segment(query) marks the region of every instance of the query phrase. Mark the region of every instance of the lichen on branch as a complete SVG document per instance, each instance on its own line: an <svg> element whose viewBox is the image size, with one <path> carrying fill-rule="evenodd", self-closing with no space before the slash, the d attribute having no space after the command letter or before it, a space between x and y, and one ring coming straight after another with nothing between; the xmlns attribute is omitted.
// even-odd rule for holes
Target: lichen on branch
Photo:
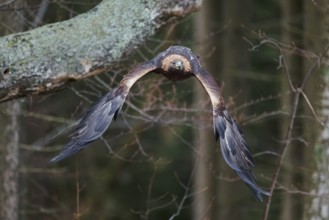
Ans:
<svg viewBox="0 0 329 220"><path fill-rule="evenodd" d="M6 36L0 38L0 102L2 102L23 96L40 94L52 92L64 88L68 83L94 75L106 72L113 63L119 61L122 56L127 55L133 51L159 28L169 22L199 9L201 5L201 0L147 0L143 1L129 0L124 1L108 0L103 0L100 4L86 13L77 16L69 20L43 26L30 31Z"/></svg>

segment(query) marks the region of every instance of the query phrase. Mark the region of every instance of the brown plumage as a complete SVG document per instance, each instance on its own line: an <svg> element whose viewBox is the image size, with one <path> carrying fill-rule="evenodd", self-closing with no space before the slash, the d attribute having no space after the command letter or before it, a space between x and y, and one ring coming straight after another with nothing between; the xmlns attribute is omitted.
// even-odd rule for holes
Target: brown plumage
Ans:
<svg viewBox="0 0 329 220"><path fill-rule="evenodd" d="M237 125L234 120L229 114L226 108L223 97L221 95L220 89L212 75L203 69L196 55L193 54L190 49L179 46L172 46L149 61L144 62L138 65L134 68L123 78L118 87L109 92L96 103L93 106L80 121L73 135L71 140L57 156L53 158L50 162L57 162L76 153L84 148L91 142L100 137L108 127L111 121L116 118L128 94L130 89L138 79L151 72L161 74L172 81L183 80L193 76L197 78L206 90L210 98L213 108L213 121L216 140L220 140L220 145L223 157L227 163L241 178L254 193L258 200L262 201L262 195L269 195L269 193L259 188L256 183L252 173L253 163L253 159L249 149Z"/></svg>

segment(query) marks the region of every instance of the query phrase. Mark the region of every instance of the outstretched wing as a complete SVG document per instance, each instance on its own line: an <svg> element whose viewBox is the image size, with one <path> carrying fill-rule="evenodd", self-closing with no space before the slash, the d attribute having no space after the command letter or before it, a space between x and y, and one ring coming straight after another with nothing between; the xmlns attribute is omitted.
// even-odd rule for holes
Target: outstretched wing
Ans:
<svg viewBox="0 0 329 220"><path fill-rule="evenodd" d="M129 73L128 73L120 83L119 87L111 91L104 96L97 102L92 107L80 121L73 134L70 142L64 146L63 150L56 156L49 161L51 162L57 162L66 158L78 152L83 149L91 142L95 140L101 136L106 130L109 126L113 118L115 120L123 104L130 89L137 80L157 67L150 61L141 64L137 66Z"/></svg>
<svg viewBox="0 0 329 220"><path fill-rule="evenodd" d="M70 143L66 144L64 148L60 153L49 162L56 162L64 159L78 152L87 146L86 145L98 138L105 132L113 118L117 115L121 108L126 98L126 94L122 94L118 89L114 89L103 97L96 103L93 106L80 121L73 134Z"/></svg>
<svg viewBox="0 0 329 220"><path fill-rule="evenodd" d="M254 194L258 200L258 201L262 202L263 200L263 195L270 196L270 192L264 190L258 187L254 176L251 171L236 171L236 172Z"/></svg>
<svg viewBox="0 0 329 220"><path fill-rule="evenodd" d="M253 160L252 156L246 142L241 133L236 123L233 119L229 114L225 107L223 98L221 97L220 90L213 77L207 72L200 67L197 73L194 73L206 90L211 100L213 107L213 118L214 128L216 139L220 141L220 145L223 157L226 162L240 177L254 193L258 200L262 201L262 195L269 195L269 193L263 190L257 186L255 179L252 173L252 168L254 167Z"/></svg>
<svg viewBox="0 0 329 220"><path fill-rule="evenodd" d="M250 151L242 135L235 122L232 118L228 113L226 109L218 109L214 111L214 116L213 120L214 124L214 131L216 136L216 140L220 139L220 143L223 156L225 160L230 167L236 171L241 171L250 170L254 167L252 155L251 156Z"/></svg>
<svg viewBox="0 0 329 220"><path fill-rule="evenodd" d="M252 156L246 142L243 137L236 123L229 114L225 108L219 108L214 111L214 129L217 141L219 138L222 154L224 159L227 163L240 177L254 193L258 200L262 202L262 194L269 195L269 193L263 190L257 186L254 175L252 173L252 168L254 167L253 160Z"/></svg>

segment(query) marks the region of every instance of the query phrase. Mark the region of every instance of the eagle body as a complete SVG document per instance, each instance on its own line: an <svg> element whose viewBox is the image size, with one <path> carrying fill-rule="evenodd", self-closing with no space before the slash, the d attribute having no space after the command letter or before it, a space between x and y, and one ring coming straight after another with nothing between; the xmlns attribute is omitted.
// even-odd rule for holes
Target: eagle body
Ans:
<svg viewBox="0 0 329 220"><path fill-rule="evenodd" d="M228 166L234 170L251 190L255 195L258 200L262 201L262 196L270 194L257 186L255 178L252 173L254 164L251 152L239 128L235 121L230 115L227 109L219 87L212 75L207 72L201 65L197 56L191 52L189 48L178 46L173 46L160 53L152 59L139 64L132 69L129 73L125 75L118 87L110 91L97 102L93 106L83 117L80 121L73 134L71 140L58 155L53 158L50 162L58 162L76 153L85 148L88 144L101 136L109 126L112 120L116 118L122 107L131 87L133 86L135 82L145 75L152 72L160 74L173 81L183 80L193 76L198 79L208 94L212 104L213 112L213 124L216 140L219 141L222 154Z"/></svg>

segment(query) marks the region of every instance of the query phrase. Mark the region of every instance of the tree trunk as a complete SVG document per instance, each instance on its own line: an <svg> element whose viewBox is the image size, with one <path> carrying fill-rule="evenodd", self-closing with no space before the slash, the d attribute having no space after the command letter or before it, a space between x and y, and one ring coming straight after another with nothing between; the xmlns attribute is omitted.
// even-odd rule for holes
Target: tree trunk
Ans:
<svg viewBox="0 0 329 220"><path fill-rule="evenodd" d="M13 220L17 220L19 212L18 203L18 196L19 174L19 132L18 115L20 111L20 103L16 101L9 103L4 104L1 108L2 112L10 113L11 116L6 117L6 116L1 117L1 127L3 128L1 134L1 156L0 154L1 161L0 172L1 176L0 203L1 214L0 219Z"/></svg>
<svg viewBox="0 0 329 220"><path fill-rule="evenodd" d="M195 133L194 145L197 153L195 162L194 189L195 194L194 198L193 219L198 220L202 219L207 220L214 219L214 212L215 206L214 202L216 193L214 184L215 180L211 170L212 169L211 164L216 164L216 161L212 160L214 154L218 154L213 146L213 141L214 137L212 131L197 123L198 128ZM195 18L194 23L195 41L199 42L201 46L204 45L208 42L205 42L207 34L209 34L209 26L207 25L211 20L211 14L209 8L212 4L210 0L204 3L202 8ZM195 104L196 108L200 108L200 104L205 105L199 101L210 99L199 82L196 82L195 87L196 87ZM207 49L200 47L195 50L200 56L202 65L208 70L212 63L203 58L207 56ZM211 107L209 102L209 110L211 113Z"/></svg>
<svg viewBox="0 0 329 220"><path fill-rule="evenodd" d="M325 159L328 155L328 141L327 130L328 126L328 122L325 123L325 128L321 128L315 119L314 123L305 117L303 120L304 124L303 129L303 136L308 142L308 146L304 147L304 164L308 166L308 170L304 170L304 175L306 180L304 184L306 186L311 187L310 191L315 192L320 195L313 198L309 197L305 197L304 202L304 208L303 219L328 219L329 217L328 212L324 212L322 211L328 208L328 200L326 195L329 193L328 180L329 175L328 172L328 159ZM304 0L304 47L317 54L323 53L329 41L328 24L329 26L329 5L328 1L320 1L315 4L311 1ZM327 111L328 91L328 75L323 73L327 67L319 70L310 77L304 91L317 114L321 113L321 107L324 118L328 116L325 112ZM310 61L304 62L304 75L305 77L316 60L312 60ZM309 105L304 100L303 105L304 114L314 118L313 114L310 109ZM306 178L310 177L310 173L313 173L312 178ZM320 100L323 104L318 104ZM323 177L327 177L324 181ZM316 201L318 205L314 205ZM327 52L327 58L329 53ZM318 210L318 212L313 211Z"/></svg>
<svg viewBox="0 0 329 220"><path fill-rule="evenodd" d="M241 79L241 71L247 70L250 62L248 55L248 46L243 39L243 30L242 25L248 25L250 20L250 11L251 9L249 1L238 1L224 0L222 8L223 22L228 27L223 31L222 43L220 53L218 56L221 61L216 61L221 63L220 79L224 82L223 96L225 97L227 103L229 103L229 98L237 98L237 105L241 104L241 101L245 101L250 99L249 95L250 88L246 82L246 79ZM236 209L236 204L242 202L243 198L243 195L251 195L248 188L247 189L240 179L233 184L223 181L218 181L218 190L217 195L219 202L217 210L217 219L239 219L244 215L243 211L246 209ZM219 166L224 176L236 177L236 173L231 170L225 162L221 158ZM230 110L233 117L237 116L232 113L232 107Z"/></svg>
<svg viewBox="0 0 329 220"><path fill-rule="evenodd" d="M282 42L289 44L296 42L300 47L301 36L291 31L298 28L302 29L300 19L295 19L302 14L301 3L299 0L287 1L283 0L281 1L282 15ZM301 219L302 208L300 203L296 201L296 197L292 194L286 193L283 199L282 206L281 219ZM291 74L294 85L299 84L303 75L297 73L302 73L302 58L298 56L290 56L289 53L286 57L286 65L289 70L289 74ZM298 171L291 169L290 163L284 163L282 171L282 183L286 186L291 186L300 180ZM302 157L300 149L296 146L296 142L292 142L289 147L286 154L286 161L299 161L299 157ZM282 95L281 105L286 107L289 113L292 109L293 97ZM281 90L283 94L291 89L286 77L286 73L283 69L282 73ZM290 119L285 117L281 122L282 140L286 139L287 130ZM299 131L293 135L301 136L301 132ZM296 123L297 127L301 124Z"/></svg>
<svg viewBox="0 0 329 220"><path fill-rule="evenodd" d="M0 118L0 138L1 142L0 147L0 182L1 180L0 189L0 219L11 220L19 220L19 191L18 193L19 185L19 143L20 139L19 130L18 116L20 112L21 104L17 101L12 102L3 104L0 108L1 115ZM11 31L19 32L23 30L23 23L21 17L13 13L2 13L0 17L3 26L11 27ZM15 7L19 8L23 6L23 0L17 0L14 5ZM8 30L0 30L0 35L8 34ZM21 10L21 16L23 13Z"/></svg>
<svg viewBox="0 0 329 220"><path fill-rule="evenodd" d="M308 219L315 220L325 220L329 219L329 213L325 211L328 208L329 200L328 196L329 192L329 130L329 76L327 73L324 77L325 88L323 92L322 105L321 118L323 119L325 127L321 133L318 141L315 146L314 155L316 163L316 170L312 174L313 180L315 184L311 192L317 195L312 198L311 206L306 208L309 214ZM329 21L327 17L328 24L329 24ZM326 33L328 37L329 33ZM329 54L326 55L329 56Z"/></svg>
<svg viewBox="0 0 329 220"><path fill-rule="evenodd" d="M247 23L249 19L249 3L244 3L232 1L209 1L204 3L201 11L196 19L196 41L201 44L199 52L201 59L207 57L201 61L208 71L213 74L219 83L222 79L225 82L224 95L228 100L230 94L234 95L239 92L245 95L241 98L248 98L248 89L241 81L237 80L238 70L248 68L247 44L243 40L242 28L241 25ZM224 161L221 155L219 143L214 143L212 131L202 127L197 131L195 145L198 149L198 155L195 179L195 189L196 193L195 198L194 219L239 219L241 216L241 210L235 210L237 199L234 195L240 196L241 194L235 193L237 185L233 185L222 179L216 179L213 173L217 173L219 171L221 176L236 176ZM220 41L214 37L209 37L212 32L218 31L210 28L213 20L222 20L224 25L227 27L220 36ZM203 100L208 99L202 91L198 91L197 100ZM208 48L210 44L214 49L210 57L209 52L212 48ZM216 148L210 148L213 144ZM247 187L245 191L249 193ZM216 40L210 43L212 39ZM201 106L197 102L196 105ZM241 89L237 91L236 88Z"/></svg>
<svg viewBox="0 0 329 220"><path fill-rule="evenodd" d="M312 199L312 205L309 210L310 218L308 219L315 220L322 220L329 219L329 214L326 210L328 209L329 199L327 195L329 194L329 154L329 84L328 65L323 69L324 75L324 90L322 96L322 108L321 115L325 126L322 131L318 142L315 147L315 158L317 169L312 175L316 185L314 188L313 192L319 195ZM323 16L322 21L324 21L323 25L328 28L329 24L329 2L325 1L324 5L321 5ZM324 27L323 36L325 42L329 42L329 29ZM326 57L329 57L329 53L327 50Z"/></svg>
<svg viewBox="0 0 329 220"><path fill-rule="evenodd" d="M292 141L286 155L286 161L282 175L282 184L288 188L295 187L302 191L309 191L311 185L310 173L314 168L314 147L318 138L319 130L319 124L308 118L315 118L304 98L300 100L298 111L298 115L303 117L296 118L293 134L293 138L301 138L306 142ZM323 19L322 8L310 1L285 1L281 1L283 12L282 29L282 41L287 44L294 43L297 47L304 48L317 54L323 52L322 31L326 29L318 23ZM281 219L309 219L308 213L309 213L311 201L308 197L286 192L282 205L282 212ZM286 53L286 63L294 85L300 85L316 60L300 56L290 56ZM305 93L315 110L317 109L316 103L320 98L321 90L318 83L322 81L321 74L314 74L308 80L303 92ZM282 105L287 107L291 110L293 101L290 96L282 96ZM285 75L286 71L283 71L282 91L292 91ZM288 126L288 118L282 125L282 137L284 140ZM300 30L297 34L294 30Z"/></svg>
<svg viewBox="0 0 329 220"><path fill-rule="evenodd" d="M1 130L2 130L0 139L2 144L0 146L1 150L0 159L1 163L0 168L1 184L0 195L0 208L1 212L0 219L13 220L17 220L19 211L18 206L18 196L19 174L18 167L19 169L19 131L18 120L17 118L20 111L20 103L16 101L10 103L6 103L1 106L1 111L3 113L0 119L1 123ZM8 14L4 13L0 18L2 24L6 24L7 26L11 26L13 31L21 31L22 27L20 20L18 16L12 15L15 13ZM1 35L7 34L9 30L0 30ZM22 6L22 1L17 1L16 6Z"/></svg>

